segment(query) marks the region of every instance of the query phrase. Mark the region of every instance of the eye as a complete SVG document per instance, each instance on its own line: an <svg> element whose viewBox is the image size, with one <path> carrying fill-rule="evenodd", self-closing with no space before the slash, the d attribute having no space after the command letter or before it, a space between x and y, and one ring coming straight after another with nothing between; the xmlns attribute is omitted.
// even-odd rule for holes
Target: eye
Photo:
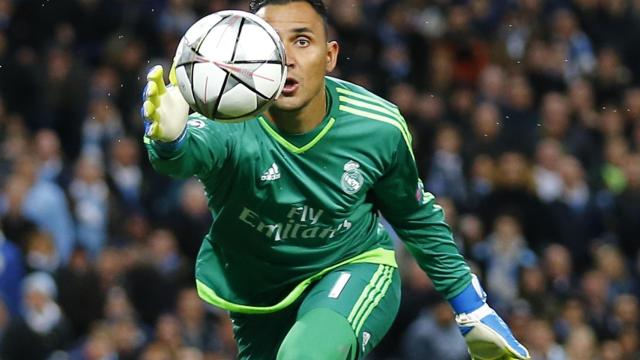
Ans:
<svg viewBox="0 0 640 360"><path fill-rule="evenodd" d="M300 38L298 38L295 40L295 44L300 47L306 47L310 45L310 43L309 39L302 37Z"/></svg>

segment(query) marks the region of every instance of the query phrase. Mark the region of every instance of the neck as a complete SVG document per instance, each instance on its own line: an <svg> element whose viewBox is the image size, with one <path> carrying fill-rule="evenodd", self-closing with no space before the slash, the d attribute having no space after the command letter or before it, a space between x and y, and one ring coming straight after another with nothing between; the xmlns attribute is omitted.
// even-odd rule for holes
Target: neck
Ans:
<svg viewBox="0 0 640 360"><path fill-rule="evenodd" d="M310 102L299 109L293 110L285 110L273 107L267 112L267 118L281 130L286 133L291 134L303 134L312 130L320 124L326 115L327 101L326 93L323 87L320 93L313 97Z"/></svg>

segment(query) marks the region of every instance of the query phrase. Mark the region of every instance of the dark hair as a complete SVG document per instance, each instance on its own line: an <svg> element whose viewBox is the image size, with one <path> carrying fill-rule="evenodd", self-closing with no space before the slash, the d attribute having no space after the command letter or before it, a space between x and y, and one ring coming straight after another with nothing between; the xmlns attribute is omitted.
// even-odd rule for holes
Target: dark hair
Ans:
<svg viewBox="0 0 640 360"><path fill-rule="evenodd" d="M328 14L326 6L322 0L251 0L249 4L249 9L251 13L255 13L259 11L262 7L269 5L280 5L287 4L295 2L306 2L319 14L323 21L326 30L328 26Z"/></svg>

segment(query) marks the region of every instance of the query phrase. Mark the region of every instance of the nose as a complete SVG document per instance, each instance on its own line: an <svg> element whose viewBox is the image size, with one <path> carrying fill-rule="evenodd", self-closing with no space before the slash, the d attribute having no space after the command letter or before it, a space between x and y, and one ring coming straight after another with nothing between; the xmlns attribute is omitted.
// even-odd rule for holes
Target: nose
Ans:
<svg viewBox="0 0 640 360"><path fill-rule="evenodd" d="M289 68L290 69L294 67L296 63L295 58L293 54L293 51L290 50L290 47L286 46L285 47L285 57L284 62L288 69Z"/></svg>

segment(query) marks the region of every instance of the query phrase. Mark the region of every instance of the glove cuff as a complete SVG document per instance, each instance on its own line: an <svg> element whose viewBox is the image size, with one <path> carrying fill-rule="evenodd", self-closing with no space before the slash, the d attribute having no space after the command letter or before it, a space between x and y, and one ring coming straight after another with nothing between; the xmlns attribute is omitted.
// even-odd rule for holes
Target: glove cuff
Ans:
<svg viewBox="0 0 640 360"><path fill-rule="evenodd" d="M480 285L478 280L475 274L472 274L472 279L468 286L459 294L449 300L449 302L456 314L471 313L485 305L486 298L486 294Z"/></svg>
<svg viewBox="0 0 640 360"><path fill-rule="evenodd" d="M169 155L173 153L180 148L183 143L185 142L187 130L185 126L182 132L178 137L178 138L172 141L166 142L159 140L154 140L153 144L156 149L163 155Z"/></svg>
<svg viewBox="0 0 640 360"><path fill-rule="evenodd" d="M457 314L455 318L456 322L460 325L471 322L475 322L479 321L488 315L495 314L495 312L489 305L485 303L479 308L469 313L461 313Z"/></svg>

